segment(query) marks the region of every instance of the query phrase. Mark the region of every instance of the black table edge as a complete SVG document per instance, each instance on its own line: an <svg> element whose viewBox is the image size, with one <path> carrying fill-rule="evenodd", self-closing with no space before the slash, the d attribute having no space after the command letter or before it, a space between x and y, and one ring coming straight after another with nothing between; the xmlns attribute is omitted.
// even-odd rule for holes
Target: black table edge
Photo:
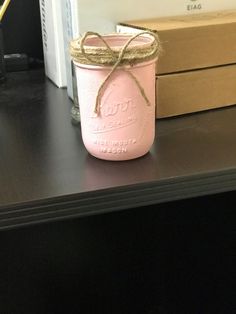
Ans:
<svg viewBox="0 0 236 314"><path fill-rule="evenodd" d="M188 177L171 178L156 182L141 183L136 185L124 186L83 193L61 196L53 198L32 201L26 203L14 204L0 207L0 230L30 225L37 223L42 223L59 220L69 219L91 215L99 214L140 207L150 205L186 199L236 190L236 170L232 169L222 171L192 175Z"/></svg>

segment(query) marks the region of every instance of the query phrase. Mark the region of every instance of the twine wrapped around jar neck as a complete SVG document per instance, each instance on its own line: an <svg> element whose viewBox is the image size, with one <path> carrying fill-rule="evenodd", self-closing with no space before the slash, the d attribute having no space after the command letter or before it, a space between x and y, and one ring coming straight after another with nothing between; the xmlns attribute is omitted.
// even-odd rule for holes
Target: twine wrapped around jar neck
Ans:
<svg viewBox="0 0 236 314"><path fill-rule="evenodd" d="M130 69L124 66L132 66L136 64L154 59L158 57L161 50L161 47L158 35L156 33L149 31L143 31L132 36L127 34L122 35L127 36L128 40L123 47L115 47L111 48L105 39L106 38L95 32L88 32L84 34L84 36L79 39L71 41L70 46L70 53L73 61L81 64L103 66L111 66L112 68L110 72L98 90L94 112L98 114L99 112L100 102L102 91L107 82L118 67L120 68L129 74L136 84L147 104L150 105L150 102L147 97L143 88L137 79L129 70ZM90 37L98 37L105 46L86 46L86 40ZM137 37L147 36L153 38L147 46L147 43L136 45L130 45ZM115 34L120 36L123 34Z"/></svg>
<svg viewBox="0 0 236 314"><path fill-rule="evenodd" d="M112 49L109 45L105 40L106 36L103 36L98 33L89 31L90 32L85 33L83 37L71 41L70 46L70 53L74 61L82 64L93 65L110 66L114 65L119 59L119 65L132 65L141 62L147 61L152 59L158 56L160 52L161 48L160 42L157 34L153 32L147 31L141 32L134 35L129 37L125 33L123 35L128 37L128 40L122 48L118 49ZM142 37L140 36L147 35L152 37L154 39L150 45L140 45L129 46L137 37ZM104 45L104 47L90 46L86 46L86 40L90 37L98 37ZM113 34L116 35L121 35L119 34Z"/></svg>

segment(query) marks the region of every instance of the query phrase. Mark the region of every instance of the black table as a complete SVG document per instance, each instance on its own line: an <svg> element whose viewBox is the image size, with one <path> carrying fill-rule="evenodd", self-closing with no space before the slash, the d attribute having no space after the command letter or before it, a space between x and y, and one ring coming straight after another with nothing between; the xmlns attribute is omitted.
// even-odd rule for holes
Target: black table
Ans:
<svg viewBox="0 0 236 314"><path fill-rule="evenodd" d="M236 190L236 106L175 118L156 121L156 139L150 153L142 158L136 160L124 162L109 162L96 159L87 153L82 142L80 128L72 125L70 117L71 103L65 90L56 88L50 81L45 79L43 71L33 71L24 73L16 73L8 76L7 84L0 86L0 132L1 136L0 173L0 228L7 228L13 226L83 215L105 212L187 198Z"/></svg>
<svg viewBox="0 0 236 314"><path fill-rule="evenodd" d="M57 88L46 78L41 70L8 74L7 82L0 86L0 245L1 249L0 264L0 314L114 313L207 314L235 314L235 239L236 139L236 106L174 118L157 121L155 142L149 154L136 160L124 162L109 162L96 159L87 153L82 143L80 127L71 123L70 112L72 104L67 95L66 90Z"/></svg>

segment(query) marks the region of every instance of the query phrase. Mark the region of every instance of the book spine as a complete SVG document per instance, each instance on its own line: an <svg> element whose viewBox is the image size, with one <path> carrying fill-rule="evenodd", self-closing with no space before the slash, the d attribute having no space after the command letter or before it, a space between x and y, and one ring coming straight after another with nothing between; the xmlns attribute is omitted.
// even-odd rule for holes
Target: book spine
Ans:
<svg viewBox="0 0 236 314"><path fill-rule="evenodd" d="M72 35L72 39L78 38L80 36L79 29L79 9L78 0L70 0L71 9L71 13Z"/></svg>
<svg viewBox="0 0 236 314"><path fill-rule="evenodd" d="M40 6L41 26L42 30L43 50L44 54L45 72L46 76L56 85L61 88L66 86L66 76L65 59L63 46L62 23L61 18L60 5L58 1L50 0L39 0Z"/></svg>
<svg viewBox="0 0 236 314"><path fill-rule="evenodd" d="M69 50L70 41L75 38L79 36L79 32L78 11L78 1L76 0L61 0L62 10L63 33L64 39L64 43L65 63L66 67L67 85L67 92L69 97L73 100L74 100L73 82L72 68L72 64L70 55Z"/></svg>
<svg viewBox="0 0 236 314"><path fill-rule="evenodd" d="M80 121L80 112L78 96L78 90L75 66L72 61L70 55L70 60L72 80L71 80L73 99L73 106L71 112L72 121L75 123L79 123ZM69 0L70 4L71 14L71 31L72 29L71 35L71 39L75 39L79 37L80 35L79 30L80 32L79 21L79 6L78 1L80 0Z"/></svg>

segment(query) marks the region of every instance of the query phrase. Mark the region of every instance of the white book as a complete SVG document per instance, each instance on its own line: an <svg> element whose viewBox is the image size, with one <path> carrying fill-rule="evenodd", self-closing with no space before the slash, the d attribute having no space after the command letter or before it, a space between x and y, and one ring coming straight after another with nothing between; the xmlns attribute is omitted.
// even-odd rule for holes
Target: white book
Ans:
<svg viewBox="0 0 236 314"><path fill-rule="evenodd" d="M39 0L40 6L41 24L42 32L43 48L44 56L45 72L46 76L60 88L62 87L66 87L67 84L66 75L65 56L64 51L63 30L62 21L61 6L60 1L56 0Z"/></svg>
<svg viewBox="0 0 236 314"><path fill-rule="evenodd" d="M69 49L70 42L71 40L79 37L79 19L78 12L79 14L78 5L78 1L76 0L61 0L62 17L63 31L64 44L65 58L66 71L67 83L67 92L69 97L73 100L74 100L73 82L72 69L72 64Z"/></svg>

